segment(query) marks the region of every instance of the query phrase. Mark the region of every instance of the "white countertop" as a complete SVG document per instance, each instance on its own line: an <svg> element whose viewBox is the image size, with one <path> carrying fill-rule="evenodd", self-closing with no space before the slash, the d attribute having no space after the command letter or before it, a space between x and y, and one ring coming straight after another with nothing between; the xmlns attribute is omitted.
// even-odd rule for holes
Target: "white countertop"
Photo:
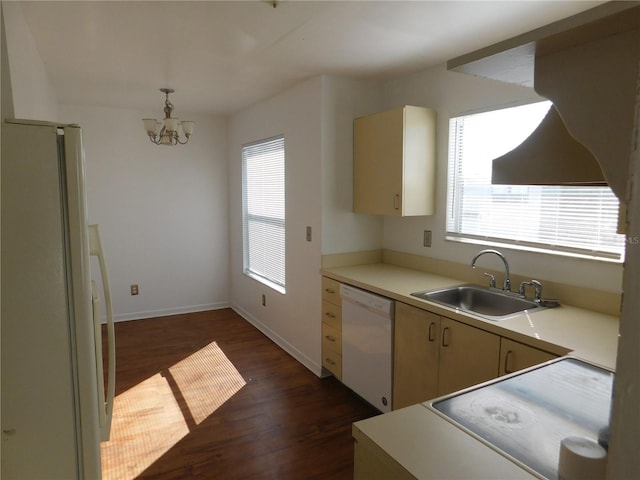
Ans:
<svg viewBox="0 0 640 480"><path fill-rule="evenodd" d="M565 305L532 313L523 312L500 322L493 321L411 296L413 292L428 290L466 283L453 278L449 278L387 264L380 263L324 269L321 274L334 279L385 296L482 329L558 355L570 354L609 369L615 369L619 322L618 318L613 316Z"/></svg>
<svg viewBox="0 0 640 480"><path fill-rule="evenodd" d="M421 404L417 404L368 419L354 423L352 429L353 436L358 441L371 441L397 462L410 474L417 479L440 480L498 480L534 479L538 478L497 452L431 411Z"/></svg>

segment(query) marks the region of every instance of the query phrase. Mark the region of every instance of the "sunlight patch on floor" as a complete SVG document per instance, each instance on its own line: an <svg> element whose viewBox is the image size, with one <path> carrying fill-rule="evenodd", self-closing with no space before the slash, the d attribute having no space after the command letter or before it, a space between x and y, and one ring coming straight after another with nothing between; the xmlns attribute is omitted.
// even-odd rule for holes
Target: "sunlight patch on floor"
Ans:
<svg viewBox="0 0 640 480"><path fill-rule="evenodd" d="M115 401L110 441L102 443L103 480L120 480L133 479L143 472L184 437L245 385L245 381L216 343L213 342L162 372L156 374L116 397Z"/></svg>

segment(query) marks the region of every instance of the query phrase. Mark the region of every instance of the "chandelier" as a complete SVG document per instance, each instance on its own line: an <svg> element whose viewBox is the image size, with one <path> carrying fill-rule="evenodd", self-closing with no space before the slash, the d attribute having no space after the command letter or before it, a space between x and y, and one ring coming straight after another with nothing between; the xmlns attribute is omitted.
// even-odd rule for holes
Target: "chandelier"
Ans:
<svg viewBox="0 0 640 480"><path fill-rule="evenodd" d="M151 142L157 145L164 145L171 146L179 144L186 144L193 133L194 121L181 121L177 118L171 116L174 107L169 100L169 94L176 90L169 88L161 88L160 91L166 94L164 111L165 117L162 122L155 119L143 119L144 127ZM181 133L183 133L185 138L181 140Z"/></svg>

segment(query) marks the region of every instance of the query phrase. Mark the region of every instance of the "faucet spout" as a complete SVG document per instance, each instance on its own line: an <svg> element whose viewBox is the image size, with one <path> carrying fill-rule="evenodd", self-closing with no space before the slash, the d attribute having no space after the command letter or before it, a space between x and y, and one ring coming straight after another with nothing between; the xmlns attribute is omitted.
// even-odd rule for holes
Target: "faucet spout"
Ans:
<svg viewBox="0 0 640 480"><path fill-rule="evenodd" d="M498 256L502 261L504 265L505 271L505 276L503 284L503 291L511 291L510 275L509 266L507 261L504 255L500 252L496 250L491 249L487 249L481 251L475 255L473 259L471 264L472 268L476 268L476 263L479 257L485 254L494 254Z"/></svg>

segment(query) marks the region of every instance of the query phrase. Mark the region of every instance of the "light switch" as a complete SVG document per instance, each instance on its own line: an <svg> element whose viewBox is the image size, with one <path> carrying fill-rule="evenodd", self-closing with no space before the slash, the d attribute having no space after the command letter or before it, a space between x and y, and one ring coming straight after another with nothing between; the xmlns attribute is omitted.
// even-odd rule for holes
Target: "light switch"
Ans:
<svg viewBox="0 0 640 480"><path fill-rule="evenodd" d="M427 230L424 231L423 240L423 245L426 247L431 247L432 237L432 232L433 231Z"/></svg>

